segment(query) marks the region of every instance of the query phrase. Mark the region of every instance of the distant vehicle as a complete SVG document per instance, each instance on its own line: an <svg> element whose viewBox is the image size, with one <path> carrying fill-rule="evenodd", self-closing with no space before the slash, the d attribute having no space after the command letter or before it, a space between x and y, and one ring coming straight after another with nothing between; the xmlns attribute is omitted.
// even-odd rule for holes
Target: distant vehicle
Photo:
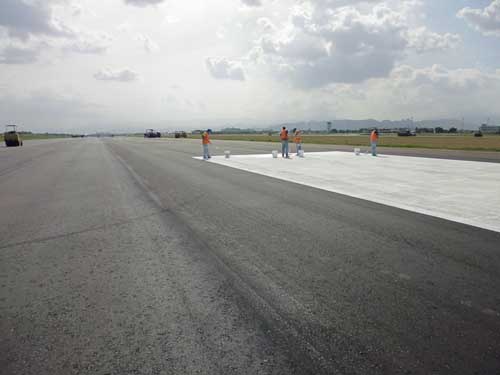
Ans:
<svg viewBox="0 0 500 375"><path fill-rule="evenodd" d="M144 137L147 138L159 138L161 137L161 133L159 132L155 132L154 129L148 129L147 129L145 134L144 132Z"/></svg>
<svg viewBox="0 0 500 375"><path fill-rule="evenodd" d="M483 133L479 130L474 132L474 137L483 137Z"/></svg>
<svg viewBox="0 0 500 375"><path fill-rule="evenodd" d="M397 135L400 136L416 136L416 133L411 131L408 129L406 130L402 130L398 131Z"/></svg>
<svg viewBox="0 0 500 375"><path fill-rule="evenodd" d="M187 133L183 131L178 131L180 132L175 132L174 137L177 138L187 138Z"/></svg>
<svg viewBox="0 0 500 375"><path fill-rule="evenodd" d="M5 130L4 137L6 147L13 147L22 146L23 142L21 138L19 133L17 131L17 126L15 125L7 125Z"/></svg>

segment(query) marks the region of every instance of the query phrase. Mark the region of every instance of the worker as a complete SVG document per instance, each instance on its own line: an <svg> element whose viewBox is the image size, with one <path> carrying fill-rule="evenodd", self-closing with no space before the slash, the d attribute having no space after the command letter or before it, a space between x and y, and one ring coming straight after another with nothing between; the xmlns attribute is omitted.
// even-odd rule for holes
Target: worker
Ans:
<svg viewBox="0 0 500 375"><path fill-rule="evenodd" d="M209 144L211 144L211 142L209 137L212 131L211 129L207 129L206 131L202 133L203 156L203 160L207 160L211 158L209 151Z"/></svg>
<svg viewBox="0 0 500 375"><path fill-rule="evenodd" d="M289 158L288 149L288 131L284 125L280 133L280 138L282 145L282 157L285 158Z"/></svg>
<svg viewBox="0 0 500 375"><path fill-rule="evenodd" d="M377 143L379 138L379 134L377 129L375 128L371 133L370 137L370 141L371 145L372 156L377 156Z"/></svg>
<svg viewBox="0 0 500 375"><path fill-rule="evenodd" d="M298 157L302 148L302 140L301 131L297 129L294 133L294 141L296 145L296 151Z"/></svg>

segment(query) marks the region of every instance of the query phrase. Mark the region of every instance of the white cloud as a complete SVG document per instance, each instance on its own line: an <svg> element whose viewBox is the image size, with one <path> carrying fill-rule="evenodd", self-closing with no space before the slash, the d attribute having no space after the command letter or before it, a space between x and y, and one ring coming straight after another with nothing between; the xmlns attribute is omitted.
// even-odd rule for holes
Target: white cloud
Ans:
<svg viewBox="0 0 500 375"><path fill-rule="evenodd" d="M290 18L290 23L276 33L262 37L258 46L269 64L273 65L278 75L293 82L297 86L307 88L324 86L334 82L358 82L374 77L386 76L392 69L396 61L403 53L408 43L403 34L405 26L400 14L384 6L376 7L370 12L364 14L354 7L344 7L332 9L326 14L310 3L294 8Z"/></svg>
<svg viewBox="0 0 500 375"><path fill-rule="evenodd" d="M150 53L158 51L160 49L157 43L152 40L149 36L142 34L137 34L136 36L136 40L142 43L143 47L146 52Z"/></svg>
<svg viewBox="0 0 500 375"><path fill-rule="evenodd" d="M500 36L500 0L493 0L489 6L483 9L475 9L468 7L462 9L458 12L457 16L464 19L470 26L479 31L485 35L489 35Z"/></svg>
<svg viewBox="0 0 500 375"><path fill-rule="evenodd" d="M417 1L397 2L391 5L387 2L373 1L357 1L364 7L350 6L339 6L344 2L329 0L305 1L292 8L288 22L278 30L271 21L264 19L258 21L263 34L256 42L256 46L247 57L268 67L274 75L290 82L297 87L306 88L322 87L334 83L354 83L377 77L386 77L397 63L403 60L409 51L414 50L420 53L445 50L456 46L460 41L460 36L448 33L443 35L432 32L423 27L411 29L409 19L412 7L418 8L421 4Z"/></svg>
<svg viewBox="0 0 500 375"><path fill-rule="evenodd" d="M138 80L139 76L137 73L127 68L122 69L118 69L112 70L114 69L105 68L107 69L101 69L98 73L94 74L94 78L98 80L105 81L131 82Z"/></svg>
<svg viewBox="0 0 500 375"><path fill-rule="evenodd" d="M103 33L81 33L76 40L66 44L63 48L64 51L77 53L88 54L101 54L106 52L109 48L111 46L112 38L109 34Z"/></svg>
<svg viewBox="0 0 500 375"><path fill-rule="evenodd" d="M455 69L451 70L441 65L435 64L430 67L422 68L416 68L406 65L400 66L393 70L390 77L395 87L433 87L435 90L452 92L456 95L460 95L477 90L498 86L500 83L500 75L498 73L489 74L475 68L463 69Z"/></svg>
<svg viewBox="0 0 500 375"><path fill-rule="evenodd" d="M222 58L223 59L211 58L207 58L205 62L208 70L212 77L216 79L238 80L242 81L245 80L245 75L240 63Z"/></svg>
<svg viewBox="0 0 500 375"><path fill-rule="evenodd" d="M166 0L124 0L125 4L126 4L139 7L145 7L160 4L164 2Z"/></svg>
<svg viewBox="0 0 500 375"><path fill-rule="evenodd" d="M493 72L486 72L473 68L450 69L437 64L428 67L418 68L408 65L400 65L393 69L388 77L369 80L355 85L337 85L333 87L329 96L335 100L335 112L340 116L352 117L352 113L357 113L358 118L367 117L394 119L414 116L420 119L453 118L459 118L463 116L473 119L483 118L486 114L492 117L500 117L500 110L496 104L498 93L500 89L500 70Z"/></svg>
<svg viewBox="0 0 500 375"><path fill-rule="evenodd" d="M420 53L436 51L443 51L456 48L462 41L461 37L459 35L450 33L440 34L428 30L424 27L417 28L408 30L406 35L410 48L413 48L416 52Z"/></svg>

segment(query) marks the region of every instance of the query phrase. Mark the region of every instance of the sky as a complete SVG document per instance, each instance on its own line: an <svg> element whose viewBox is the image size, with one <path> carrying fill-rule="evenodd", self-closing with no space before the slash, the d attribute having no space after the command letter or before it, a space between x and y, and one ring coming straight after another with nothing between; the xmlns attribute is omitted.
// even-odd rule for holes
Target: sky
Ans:
<svg viewBox="0 0 500 375"><path fill-rule="evenodd" d="M24 130L76 132L142 130L148 127L164 130L233 126L261 127L292 121L374 118L378 120L464 118L467 124L500 123L500 0L153 0L0 0L0 117L5 124L19 124Z"/></svg>

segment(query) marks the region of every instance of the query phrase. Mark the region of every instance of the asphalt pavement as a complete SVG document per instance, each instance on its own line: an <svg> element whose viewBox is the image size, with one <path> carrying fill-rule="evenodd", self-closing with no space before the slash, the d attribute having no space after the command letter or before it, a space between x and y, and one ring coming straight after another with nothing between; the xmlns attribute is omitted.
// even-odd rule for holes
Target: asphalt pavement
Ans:
<svg viewBox="0 0 500 375"><path fill-rule="evenodd" d="M500 233L485 230L193 159L202 150L198 140L107 138L26 142L22 148L0 148L0 374L427 374L500 374ZM215 141L212 147L215 153L262 153L277 148L274 144ZM497 161L496 154L453 153L459 159ZM308 150L331 150L334 146L309 146ZM446 152L434 151L425 156L446 157Z"/></svg>

